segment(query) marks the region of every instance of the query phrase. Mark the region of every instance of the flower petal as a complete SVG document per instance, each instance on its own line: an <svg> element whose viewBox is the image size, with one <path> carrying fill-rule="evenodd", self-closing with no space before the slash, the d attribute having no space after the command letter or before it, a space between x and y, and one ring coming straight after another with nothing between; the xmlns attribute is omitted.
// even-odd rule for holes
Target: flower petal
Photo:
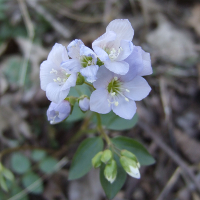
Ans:
<svg viewBox="0 0 200 200"><path fill-rule="evenodd" d="M123 82L125 83L121 86L124 88L129 90L129 92L125 91L124 94L127 97L135 101L139 101L146 97L150 92L151 90L151 88L145 79L139 76L136 76L132 81L128 82Z"/></svg>
<svg viewBox="0 0 200 200"><path fill-rule="evenodd" d="M120 75L125 75L129 70L129 64L127 62L123 61L114 61L108 60L104 62L105 67L110 70L110 71Z"/></svg>
<svg viewBox="0 0 200 200"><path fill-rule="evenodd" d="M46 91L46 88L49 83L53 82L53 79L57 78L56 77L54 73L50 73L52 69L58 70L58 69L55 64L48 60L44 61L43 61L40 66L40 79L41 89L45 91Z"/></svg>
<svg viewBox="0 0 200 200"><path fill-rule="evenodd" d="M123 76L121 76L121 78L122 80L127 82L130 81L138 75L143 69L143 62L142 55L140 50L142 50L138 47L134 46L133 49L133 50L130 56L123 61L127 62L129 65L129 69L128 73Z"/></svg>
<svg viewBox="0 0 200 200"><path fill-rule="evenodd" d="M133 166L128 167L130 168L130 172L127 172L129 175L135 178L140 179L140 173L138 168L134 168Z"/></svg>
<svg viewBox="0 0 200 200"><path fill-rule="evenodd" d="M150 54L141 49L142 56L143 62L143 70L137 75L144 76L149 75L153 73L151 65L151 61Z"/></svg>
<svg viewBox="0 0 200 200"><path fill-rule="evenodd" d="M135 115L137 107L136 106L135 102L132 100L126 101L124 97L120 96L119 96L115 98L115 101L118 101L118 105L112 104L112 109L115 114L125 119L131 120L134 115Z"/></svg>
<svg viewBox="0 0 200 200"><path fill-rule="evenodd" d="M77 73L72 73L68 78L64 84L63 85L61 89L61 91L63 91L67 89L71 89L69 88L72 87L76 86L77 77Z"/></svg>
<svg viewBox="0 0 200 200"><path fill-rule="evenodd" d="M115 32L117 35L117 42L120 43L120 40L127 40L132 41L134 33L134 31L131 25L131 24L128 19L116 19L112 21L111 21L108 25L106 29L106 32L111 31Z"/></svg>
<svg viewBox="0 0 200 200"><path fill-rule="evenodd" d="M100 59L100 60L104 62L104 61L109 60L109 57L107 53L101 48L97 46L94 46L93 48L95 52Z"/></svg>
<svg viewBox="0 0 200 200"><path fill-rule="evenodd" d="M84 44L81 40L77 39L74 40L69 44L67 48L69 56L74 59L79 59L80 57L80 49L83 44L84 46Z"/></svg>
<svg viewBox="0 0 200 200"><path fill-rule="evenodd" d="M49 100L53 102L58 104L59 103L66 98L68 94L70 89L62 90L62 86L60 86L56 83L49 83L46 89L46 95Z"/></svg>
<svg viewBox="0 0 200 200"><path fill-rule="evenodd" d="M83 76L87 77L87 81L93 83L95 81L96 81L97 78L96 75L99 68L99 66L97 65L92 65L90 66L85 67L87 68L82 68L80 71L80 72Z"/></svg>
<svg viewBox="0 0 200 200"><path fill-rule="evenodd" d="M113 31L109 31L105 33L94 41L92 44L92 46L93 50L95 46L97 46L103 49L109 45L109 43L113 42L116 38L116 33L113 32Z"/></svg>
<svg viewBox="0 0 200 200"><path fill-rule="evenodd" d="M120 53L116 60L117 61L121 61L125 59L132 53L133 49L133 43L131 41L125 40L121 40L120 45L121 49L122 47L122 51L120 51Z"/></svg>
<svg viewBox="0 0 200 200"><path fill-rule="evenodd" d="M107 88L107 87L109 83L113 78L114 77L114 73L113 73L106 68L104 67L106 66L101 66L98 71L97 74L97 80L93 83L94 87L98 89L99 88Z"/></svg>
<svg viewBox="0 0 200 200"><path fill-rule="evenodd" d="M108 98L109 100L110 98L108 91L105 89L98 89L96 90L91 94L90 99L90 110L101 114L106 114L110 112L111 110L111 106L109 106Z"/></svg>
<svg viewBox="0 0 200 200"><path fill-rule="evenodd" d="M79 72L82 67L80 61L77 59L70 59L67 61L62 63L61 66L62 68L66 70L66 73L70 73L68 74Z"/></svg>
<svg viewBox="0 0 200 200"><path fill-rule="evenodd" d="M66 48L61 44L56 43L53 47L48 56L47 60L51 61L53 63L57 66L61 66L60 65L62 61L67 61L69 59L68 56Z"/></svg>
<svg viewBox="0 0 200 200"><path fill-rule="evenodd" d="M94 55L96 54L92 51L94 50L92 50L88 47L87 47L84 45L82 45L80 49L80 55L83 56L83 55L88 56Z"/></svg>

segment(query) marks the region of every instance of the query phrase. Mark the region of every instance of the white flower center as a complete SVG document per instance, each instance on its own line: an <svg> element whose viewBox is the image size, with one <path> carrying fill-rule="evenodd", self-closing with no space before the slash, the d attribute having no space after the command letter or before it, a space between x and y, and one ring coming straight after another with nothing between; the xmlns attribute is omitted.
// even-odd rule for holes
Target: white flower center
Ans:
<svg viewBox="0 0 200 200"><path fill-rule="evenodd" d="M66 73L67 72L63 69L59 70L56 70L52 68L52 71L51 69L50 73L55 75L55 79L54 77L53 81L58 83L59 85L63 85L67 80L69 78L70 74Z"/></svg>
<svg viewBox="0 0 200 200"><path fill-rule="evenodd" d="M117 99L120 95L121 96L125 99L125 101L129 102L129 100L123 93L123 91L129 92L131 91L126 88L123 88L122 85L121 81L117 78L119 77L114 77L108 85L107 89L110 94L111 98L111 102L110 99L107 99L109 103L109 107L111 104L115 104L113 105L117 106L119 105L119 101L118 103Z"/></svg>
<svg viewBox="0 0 200 200"><path fill-rule="evenodd" d="M114 48L112 48L109 54L109 58L112 60L115 60L119 55L121 51L123 51L122 47L118 47L120 48L117 50Z"/></svg>

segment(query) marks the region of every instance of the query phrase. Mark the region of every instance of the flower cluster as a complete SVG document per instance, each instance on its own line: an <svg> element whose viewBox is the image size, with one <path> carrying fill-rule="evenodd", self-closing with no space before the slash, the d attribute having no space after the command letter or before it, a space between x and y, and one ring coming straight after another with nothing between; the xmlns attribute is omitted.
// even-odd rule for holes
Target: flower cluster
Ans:
<svg viewBox="0 0 200 200"><path fill-rule="evenodd" d="M45 91L48 99L52 102L47 112L48 119L52 125L53 124L60 122L69 116L72 110L72 109L68 100L68 95L71 87L85 83L92 86L93 91L90 97L84 96L76 99L79 103L80 108L84 111L90 110L101 114L109 113L111 110L117 115L125 119L131 119L134 115L136 111L136 106L135 101L140 101L148 95L151 89L147 82L142 76L148 75L152 73L150 54L145 52L138 46L134 46L132 42L134 31L130 23L127 19L116 19L109 23L104 34L95 40L92 44L92 49L86 47L82 41L78 39L73 40L67 47L67 49L62 45L56 43L49 54L47 60L41 63L40 72L41 88Z"/></svg>

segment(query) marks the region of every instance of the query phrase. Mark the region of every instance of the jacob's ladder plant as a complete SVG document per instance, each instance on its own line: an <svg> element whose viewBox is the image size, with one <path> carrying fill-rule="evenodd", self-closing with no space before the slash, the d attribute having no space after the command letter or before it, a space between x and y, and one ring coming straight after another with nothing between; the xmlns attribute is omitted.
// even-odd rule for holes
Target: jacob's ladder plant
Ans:
<svg viewBox="0 0 200 200"><path fill-rule="evenodd" d="M132 42L134 31L130 23L127 19L117 19L110 22L106 29L106 32L92 43L92 49L86 47L80 39L73 40L66 48L61 44L56 43L53 47L45 61L40 65L40 73L41 87L46 93L47 98L52 102L47 111L47 117L51 124L57 124L69 118L78 105L81 111L87 115L88 112L93 123L97 123L95 133L100 133L100 136L89 137L82 142L74 155L69 173L69 179L71 180L79 178L85 175L92 167L96 168L100 168L100 180L105 193L109 199L112 199L122 187L126 179L127 174L138 179L140 178L140 166L154 164L154 159L140 143L128 137L120 136L114 138L110 138L107 133L106 129L117 130L123 130L131 128L135 125L137 118L136 111L137 107L135 102L143 99L150 93L151 88L143 77L152 73L150 54L144 51L139 46L135 46ZM90 88L90 95L86 94L78 88L81 84ZM70 95L74 89L78 90L79 96Z"/></svg>

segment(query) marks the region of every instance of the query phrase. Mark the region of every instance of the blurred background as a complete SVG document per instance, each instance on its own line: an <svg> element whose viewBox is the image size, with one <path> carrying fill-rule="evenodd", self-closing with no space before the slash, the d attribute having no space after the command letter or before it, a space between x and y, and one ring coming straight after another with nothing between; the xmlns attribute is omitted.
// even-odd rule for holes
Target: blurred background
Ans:
<svg viewBox="0 0 200 200"><path fill-rule="evenodd" d="M154 165L141 168L141 179L137 180L129 177L122 189L115 198L115 200L200 200L200 84L200 0L63 0L0 0L0 158L3 166L12 171L15 177L12 182L13 177L7 172L7 177L4 181L0 178L0 200L105 200L105 196L99 182L98 170L93 170L87 175L76 181L68 181L68 170L74 153L84 136L73 142L73 135L84 126L83 115L77 108L68 121L54 126L50 125L46 117L46 111L50 103L47 99L44 91L40 89L39 71L41 62L45 60L54 43L60 43L67 46L71 40L79 38L90 48L93 40L103 34L108 23L112 20L118 18L129 19L135 31L133 43L142 47L145 51L150 52L152 61L153 75L145 77L152 88L150 95L142 101L137 103L139 120L134 128L123 132L113 131L109 132L110 136L122 135L131 137L141 142L157 160ZM33 183L33 188L26 188ZM2 169L0 165L0 177Z"/></svg>

